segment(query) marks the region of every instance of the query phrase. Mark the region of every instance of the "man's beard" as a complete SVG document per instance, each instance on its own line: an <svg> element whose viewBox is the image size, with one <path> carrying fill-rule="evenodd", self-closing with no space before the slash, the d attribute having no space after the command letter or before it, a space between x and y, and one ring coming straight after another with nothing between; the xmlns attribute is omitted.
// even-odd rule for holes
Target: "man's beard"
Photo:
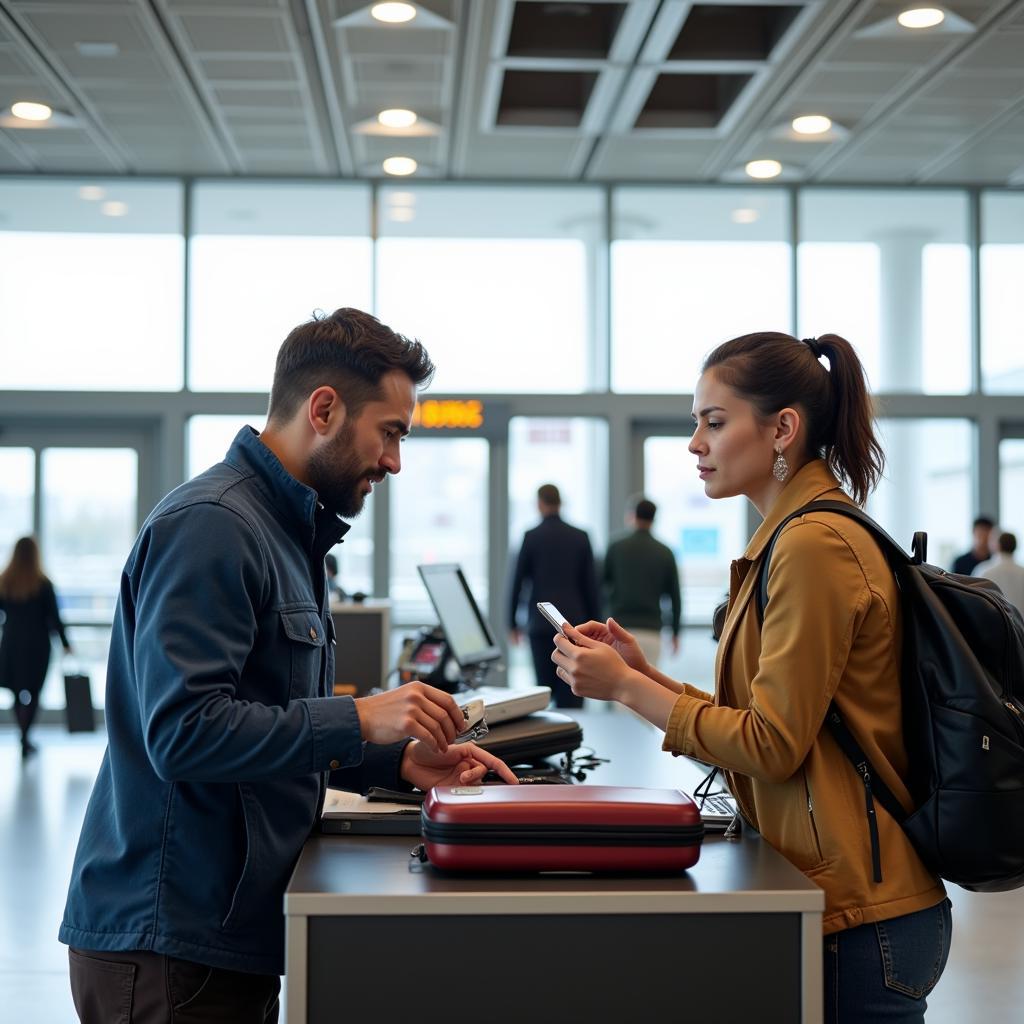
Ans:
<svg viewBox="0 0 1024 1024"><path fill-rule="evenodd" d="M384 477L377 466L363 466L352 449L352 444L355 432L353 424L344 424L335 438L313 452L307 464L307 478L323 504L336 514L344 518L355 517L362 511L366 496L362 489L363 483L368 480L379 481Z"/></svg>

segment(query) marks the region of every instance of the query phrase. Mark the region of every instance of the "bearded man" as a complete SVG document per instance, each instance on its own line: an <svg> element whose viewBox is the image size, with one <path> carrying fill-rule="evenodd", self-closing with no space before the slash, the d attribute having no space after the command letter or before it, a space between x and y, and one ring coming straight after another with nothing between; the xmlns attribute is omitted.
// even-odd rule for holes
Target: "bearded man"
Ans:
<svg viewBox="0 0 1024 1024"><path fill-rule="evenodd" d="M72 994L82 1023L121 1020L144 1024L168 1021L228 1020L254 1024L276 1021L284 962L283 893L303 843L319 821L326 785L363 791L370 785L403 787L477 783L490 768L512 783L516 779L501 761L470 743L450 746L465 721L452 696L418 682L360 699L329 696L334 676L334 646L324 562L377 482L401 469L400 441L410 430L418 387L429 381L434 368L424 348L356 309L342 309L293 329L278 353L265 431L242 428L223 461L172 492L148 515L122 573L107 670L106 713L108 745L82 826L60 938L69 949Z"/></svg>

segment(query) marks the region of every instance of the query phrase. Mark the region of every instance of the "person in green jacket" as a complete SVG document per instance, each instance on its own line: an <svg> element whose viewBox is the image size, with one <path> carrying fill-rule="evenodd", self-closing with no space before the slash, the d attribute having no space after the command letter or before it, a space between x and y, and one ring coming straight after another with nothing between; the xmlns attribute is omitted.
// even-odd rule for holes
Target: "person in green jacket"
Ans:
<svg viewBox="0 0 1024 1024"><path fill-rule="evenodd" d="M680 581L675 555L669 547L654 538L651 531L656 512L656 505L644 497L636 502L631 517L634 532L610 543L604 560L603 581L606 588L610 615L636 637L648 661L657 666L661 653L661 637L664 624L662 597L668 597L671 605L672 652L678 654L681 611Z"/></svg>

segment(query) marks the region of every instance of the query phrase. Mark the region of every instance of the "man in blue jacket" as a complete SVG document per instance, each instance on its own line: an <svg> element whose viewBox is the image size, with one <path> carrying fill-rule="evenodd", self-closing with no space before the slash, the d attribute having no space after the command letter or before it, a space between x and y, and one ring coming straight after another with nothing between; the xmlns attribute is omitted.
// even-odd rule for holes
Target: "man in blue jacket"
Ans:
<svg viewBox="0 0 1024 1024"><path fill-rule="evenodd" d="M108 746L84 820L59 939L69 945L72 993L82 1023L230 1020L242 1024L276 1021L284 945L283 892L304 841L318 821L328 780L343 788L474 783L491 767L509 781L516 779L502 762L472 744L451 744L464 720L452 696L418 682L365 698L333 697L334 643L323 558L349 528L340 518L358 515L374 483L401 469L400 442L410 429L418 388L434 371L426 351L359 310L342 309L292 330L278 354L265 431L241 430L223 461L165 497L146 520L123 570L109 656L106 704Z"/></svg>

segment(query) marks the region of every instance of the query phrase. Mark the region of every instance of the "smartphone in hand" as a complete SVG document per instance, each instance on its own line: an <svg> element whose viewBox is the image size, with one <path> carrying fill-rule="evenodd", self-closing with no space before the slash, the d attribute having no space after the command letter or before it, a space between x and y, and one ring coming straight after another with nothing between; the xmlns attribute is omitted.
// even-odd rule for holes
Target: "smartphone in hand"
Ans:
<svg viewBox="0 0 1024 1024"><path fill-rule="evenodd" d="M575 644L566 634L563 628L563 624L567 620L552 602L537 602L537 608L542 615L554 628L558 633Z"/></svg>

